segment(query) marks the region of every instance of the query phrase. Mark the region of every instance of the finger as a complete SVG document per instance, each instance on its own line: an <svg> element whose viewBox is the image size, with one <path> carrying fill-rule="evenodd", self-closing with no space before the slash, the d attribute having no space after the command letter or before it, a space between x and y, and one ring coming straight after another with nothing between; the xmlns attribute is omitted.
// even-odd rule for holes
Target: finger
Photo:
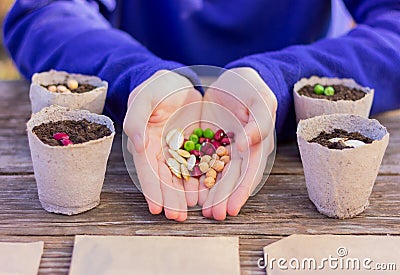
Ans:
<svg viewBox="0 0 400 275"><path fill-rule="evenodd" d="M161 190L159 180L157 174L158 170L158 166L156 158L154 154L150 154L148 160L145 154L134 154L134 160L135 166L142 191L145 197L148 204L149 210L152 214L157 214L161 213L163 207L163 202Z"/></svg>
<svg viewBox="0 0 400 275"><path fill-rule="evenodd" d="M198 196L199 184L199 180L197 179L198 178L190 177L188 181L184 180L184 190L186 198L187 204L187 206L192 207L196 205L197 204L199 195Z"/></svg>
<svg viewBox="0 0 400 275"><path fill-rule="evenodd" d="M177 210L179 214L177 218L174 220L181 222L185 221L187 218L187 202L185 196L185 191L183 187L183 180L173 176L173 186L174 186L177 199L178 203L179 203L179 207Z"/></svg>
<svg viewBox="0 0 400 275"><path fill-rule="evenodd" d="M213 198L216 191L216 188L213 188L209 189L208 195L202 207L202 213L204 217L208 218L212 218L212 210Z"/></svg>
<svg viewBox="0 0 400 275"><path fill-rule="evenodd" d="M205 175L202 175L199 179L199 187L198 200L198 204L201 206L203 206L208 196L209 190L204 184Z"/></svg>
<svg viewBox="0 0 400 275"><path fill-rule="evenodd" d="M229 196L231 195L235 185L238 181L240 177L240 171L241 161L238 159L233 159L227 166L224 170L228 171L223 175L225 176L218 180L217 184L214 188L218 189L217 190L214 195L213 199L212 214L215 220L225 220L227 213L227 204Z"/></svg>
<svg viewBox="0 0 400 275"><path fill-rule="evenodd" d="M166 218L174 220L178 218L180 213L179 212L180 206L176 190L174 186L173 179L171 172L164 162L160 160L159 163L159 172L162 195L164 203L164 210Z"/></svg>
<svg viewBox="0 0 400 275"><path fill-rule="evenodd" d="M236 216L249 197L251 193L253 186L258 184L262 177L265 166L265 161L260 160L263 158L267 159L267 155L263 155L262 147L262 143L258 143L257 145L253 145L250 151L249 162L243 161L240 169L241 173L244 177L236 188L231 196L228 201L227 210L228 214L232 216Z"/></svg>

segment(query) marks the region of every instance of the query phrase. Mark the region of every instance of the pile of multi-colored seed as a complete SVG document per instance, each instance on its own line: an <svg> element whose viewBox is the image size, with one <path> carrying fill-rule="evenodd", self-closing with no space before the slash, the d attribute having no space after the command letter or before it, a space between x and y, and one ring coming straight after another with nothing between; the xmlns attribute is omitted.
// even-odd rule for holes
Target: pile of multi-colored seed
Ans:
<svg viewBox="0 0 400 275"><path fill-rule="evenodd" d="M207 176L204 181L204 185L209 189L215 185L218 173L222 172L225 166L230 160L229 151L225 146L231 145L234 136L232 132L226 133L221 129L215 132L208 128L204 130L200 128L196 128L190 136L185 140L183 129L173 129L168 132L165 138L167 144L169 148L168 151L171 156L167 161L167 164L174 175L179 178L184 178L187 182L190 177L198 177L204 174Z"/></svg>

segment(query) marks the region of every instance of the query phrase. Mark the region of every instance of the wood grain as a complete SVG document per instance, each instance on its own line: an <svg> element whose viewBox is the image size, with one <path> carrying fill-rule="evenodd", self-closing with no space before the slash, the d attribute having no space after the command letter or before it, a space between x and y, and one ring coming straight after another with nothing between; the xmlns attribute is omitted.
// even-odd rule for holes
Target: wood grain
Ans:
<svg viewBox="0 0 400 275"><path fill-rule="evenodd" d="M149 213L143 196L135 187L126 171L121 148L121 135L116 136L108 165L100 206L86 213L70 217L48 213L41 208L38 198L25 128L25 124L30 115L30 107L28 95L28 83L21 81L15 82L0 82L0 184L0 241L28 242L41 240L45 242L44 254L40 266L40 274L67 274L71 258L74 236L78 234L113 235L163 235L186 236L239 236L242 274L266 274L263 270L257 269L257 259L262 256L262 247L289 235L298 233L309 234L400 235L400 111L388 113L376 117L391 132L390 143L386 153L370 199L370 207L362 214L354 219L346 220L329 219L318 213L308 197L296 142L280 144L273 170L266 184L256 196L250 198L238 217L229 217L226 221L218 222L204 218L198 210L190 211L188 220L183 223L169 221L161 215L154 216Z"/></svg>

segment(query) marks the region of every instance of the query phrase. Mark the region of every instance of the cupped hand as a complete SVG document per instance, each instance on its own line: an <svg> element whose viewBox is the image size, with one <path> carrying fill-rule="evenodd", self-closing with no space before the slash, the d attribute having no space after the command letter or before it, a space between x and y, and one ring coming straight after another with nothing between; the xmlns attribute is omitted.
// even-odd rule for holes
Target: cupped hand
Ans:
<svg viewBox="0 0 400 275"><path fill-rule="evenodd" d="M213 122L228 131L235 132L235 141L231 146L231 161L228 167L224 169L222 177L217 180L217 184L209 190L203 184L204 177L200 178L199 195L199 203L203 207L203 216L223 221L227 215L236 216L251 194L260 183L267 163L268 155L275 150L275 121L277 105L276 97L255 70L248 68L237 68L225 72L208 88L203 99L202 118L202 123ZM209 125L202 125L203 128Z"/></svg>
<svg viewBox="0 0 400 275"><path fill-rule="evenodd" d="M188 182L173 176L165 161L165 149L162 144L163 136L166 132L165 127L170 117L179 109L186 106L191 106L183 111L184 115L179 115L174 119L173 124L184 125L191 121L199 121L201 114L201 106L202 96L193 86L188 79L174 72L162 70L156 73L146 81L132 91L128 101L128 110L124 122L124 130L128 137L128 149L132 154L141 188L148 204L149 209L152 214L160 214L164 208L165 217L178 221L184 221L187 217L187 207L196 205L198 200L198 179L192 177Z"/></svg>

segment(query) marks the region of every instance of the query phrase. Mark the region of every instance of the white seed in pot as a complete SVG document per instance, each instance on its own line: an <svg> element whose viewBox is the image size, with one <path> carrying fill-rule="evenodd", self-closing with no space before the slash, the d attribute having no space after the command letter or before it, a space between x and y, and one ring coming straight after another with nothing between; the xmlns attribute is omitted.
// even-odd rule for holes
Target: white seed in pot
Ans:
<svg viewBox="0 0 400 275"><path fill-rule="evenodd" d="M184 179L187 181L190 179L190 175L188 170L186 166L183 164L181 164L180 170L181 168L181 173Z"/></svg>
<svg viewBox="0 0 400 275"><path fill-rule="evenodd" d="M362 146L366 145L365 144L364 142L357 140L348 140L344 142L346 146L350 146L356 148Z"/></svg>
<svg viewBox="0 0 400 275"><path fill-rule="evenodd" d="M187 165L187 161L175 151L171 149L168 150L172 157L177 161L182 164L183 164Z"/></svg>
<svg viewBox="0 0 400 275"><path fill-rule="evenodd" d="M58 85L57 87L57 91L61 93L62 93L66 92L67 88L63 85Z"/></svg>
<svg viewBox="0 0 400 275"><path fill-rule="evenodd" d="M57 92L57 87L55 85L52 85L48 86L47 90L48 88L48 91L53 92Z"/></svg>
<svg viewBox="0 0 400 275"><path fill-rule="evenodd" d="M332 138L328 140L329 142L334 143L346 140L343 138Z"/></svg>
<svg viewBox="0 0 400 275"><path fill-rule="evenodd" d="M73 79L69 79L67 82L67 85L70 90L74 90L78 88L79 84L77 80Z"/></svg>
<svg viewBox="0 0 400 275"><path fill-rule="evenodd" d="M184 140L184 136L182 130L177 130L174 135L170 138L169 142L167 142L170 148L176 151L176 150L180 149L183 144Z"/></svg>
<svg viewBox="0 0 400 275"><path fill-rule="evenodd" d="M192 171L196 163L196 157L194 155L190 155L190 156L187 160L187 167L189 171Z"/></svg>
<svg viewBox="0 0 400 275"><path fill-rule="evenodd" d="M173 129L171 130L167 133L167 134L165 138L167 144L169 143L172 137L178 130L179 129Z"/></svg>
<svg viewBox="0 0 400 275"><path fill-rule="evenodd" d="M179 178L183 178L181 176L180 164L175 159L171 158L170 157L167 161L167 165L168 165L172 173Z"/></svg>
<svg viewBox="0 0 400 275"><path fill-rule="evenodd" d="M179 155L185 158L189 158L190 157L190 153L189 152L185 150L179 149L177 152Z"/></svg>

